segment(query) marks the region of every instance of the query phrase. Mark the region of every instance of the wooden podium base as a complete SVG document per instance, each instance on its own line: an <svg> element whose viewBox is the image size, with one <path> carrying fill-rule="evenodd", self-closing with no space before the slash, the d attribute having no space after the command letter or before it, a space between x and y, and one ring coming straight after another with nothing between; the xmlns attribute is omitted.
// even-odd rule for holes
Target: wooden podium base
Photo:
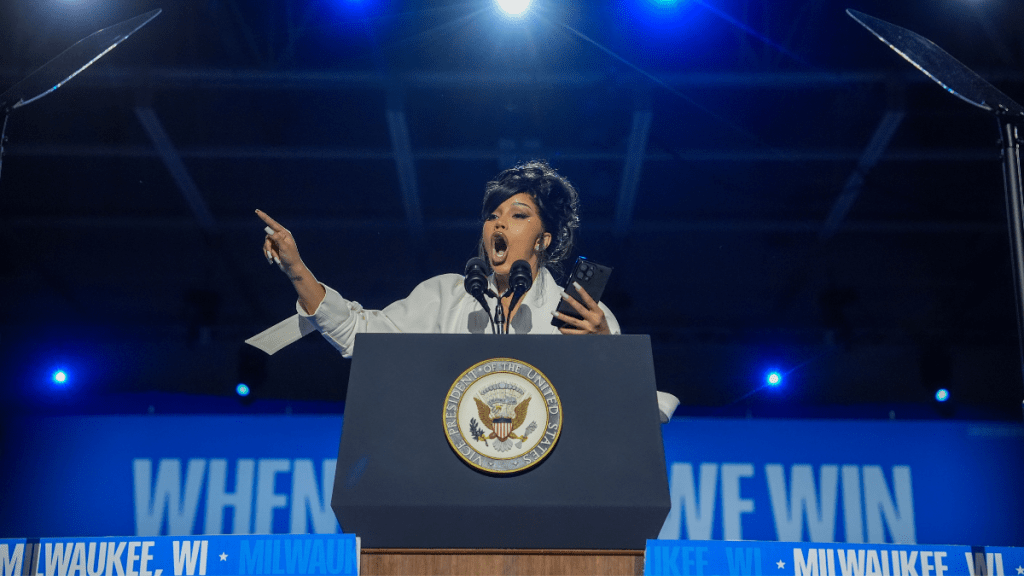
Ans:
<svg viewBox="0 0 1024 576"><path fill-rule="evenodd" d="M642 576L644 554L642 550L529 550L479 549L400 549L366 548L361 550L360 573L367 576L450 575L501 575L512 576L569 575L592 576L605 575L624 576L629 575Z"/></svg>

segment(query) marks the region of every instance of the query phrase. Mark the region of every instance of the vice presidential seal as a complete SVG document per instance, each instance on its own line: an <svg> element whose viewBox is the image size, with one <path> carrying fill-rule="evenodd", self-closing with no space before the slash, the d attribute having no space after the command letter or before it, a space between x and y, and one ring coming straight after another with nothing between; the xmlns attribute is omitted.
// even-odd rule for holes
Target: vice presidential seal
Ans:
<svg viewBox="0 0 1024 576"><path fill-rule="evenodd" d="M534 466L547 457L560 435L562 424L562 409L557 393L547 377L530 364L511 358L495 358L478 363L467 370L453 383L445 400L443 411L444 430L448 441L457 454L469 465L489 473L504 474L518 472Z"/></svg>

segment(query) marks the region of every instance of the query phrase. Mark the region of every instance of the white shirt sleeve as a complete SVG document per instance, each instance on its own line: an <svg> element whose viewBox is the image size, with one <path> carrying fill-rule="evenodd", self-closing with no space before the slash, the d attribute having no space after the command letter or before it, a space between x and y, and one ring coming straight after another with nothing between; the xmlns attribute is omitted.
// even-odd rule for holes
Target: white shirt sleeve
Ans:
<svg viewBox="0 0 1024 576"><path fill-rule="evenodd" d="M607 324L608 324L611 335L621 335L621 328L616 318L609 308L602 302L598 302L598 306L603 310Z"/></svg>
<svg viewBox="0 0 1024 576"><path fill-rule="evenodd" d="M439 313L444 309L442 287L444 276L429 279L418 285L408 297L393 303L382 310L366 310L358 302L345 299L335 290L325 285L326 296L312 314L307 314L299 303L295 304L299 316L304 317L345 357L352 357L356 333L430 333L439 332Z"/></svg>

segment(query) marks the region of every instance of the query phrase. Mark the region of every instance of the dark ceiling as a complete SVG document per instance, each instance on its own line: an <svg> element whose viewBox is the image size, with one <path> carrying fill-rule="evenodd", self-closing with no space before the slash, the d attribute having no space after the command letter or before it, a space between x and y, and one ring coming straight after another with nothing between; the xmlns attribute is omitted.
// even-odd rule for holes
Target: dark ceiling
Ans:
<svg viewBox="0 0 1024 576"><path fill-rule="evenodd" d="M82 36L159 6L164 13L58 91L10 114L0 189L1 384L17 410L134 411L164 392L227 397L240 377L259 383L259 396L292 402L343 399L349 363L315 335L265 359L241 341L293 312L294 294L284 276L261 257L263 226L252 211L259 207L293 230L305 261L321 280L370 308L384 307L430 275L459 271L474 253L483 184L499 170L524 159L545 158L579 187L584 205L580 253L616 268L605 299L627 332L651 334L660 388L680 395L683 414L1020 418L1022 386L997 127L994 117L946 93L846 15L848 7L914 30L934 41L1018 101L1024 99L1024 6L1012 0L713 0L577 2L534 0L534 10L518 21L507 20L486 0L450 4L372 0L220 0L130 1L6 0L0 32L0 83L11 86ZM75 371L73 386L52 390L47 370L61 362ZM787 373L780 390L758 389L769 366ZM940 407L930 398L939 385L951 389L953 401Z"/></svg>

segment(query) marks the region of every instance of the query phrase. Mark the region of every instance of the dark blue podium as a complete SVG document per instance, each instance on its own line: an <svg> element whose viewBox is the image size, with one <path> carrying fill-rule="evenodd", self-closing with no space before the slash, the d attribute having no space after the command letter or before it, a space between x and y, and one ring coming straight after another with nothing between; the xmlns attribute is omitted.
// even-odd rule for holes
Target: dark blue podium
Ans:
<svg viewBox="0 0 1024 576"><path fill-rule="evenodd" d="M364 334L357 337L350 378L332 504L344 532L360 535L364 548L643 550L647 539L656 537L671 506L659 419L649 336L539 336ZM447 394L455 381L470 367L492 358L513 358L543 371L560 396L563 416L561 436L548 456L533 468L510 475L488 474L461 461L447 440L442 416Z"/></svg>

